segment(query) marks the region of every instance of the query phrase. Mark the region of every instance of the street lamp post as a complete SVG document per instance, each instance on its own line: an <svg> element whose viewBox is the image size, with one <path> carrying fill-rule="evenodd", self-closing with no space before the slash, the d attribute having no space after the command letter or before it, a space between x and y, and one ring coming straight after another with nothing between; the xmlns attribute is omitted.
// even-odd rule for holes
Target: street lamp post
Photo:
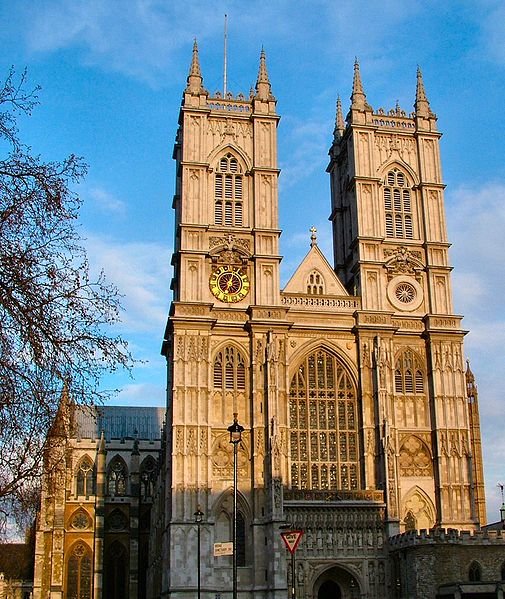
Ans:
<svg viewBox="0 0 505 599"><path fill-rule="evenodd" d="M238 414L234 412L234 420L232 425L227 428L230 434L230 441L233 445L233 452L234 456L233 463L233 528L232 530L233 542L233 599L237 599L237 495L238 479L237 464L238 446L241 441L241 436L244 429L238 422L237 418Z"/></svg>
<svg viewBox="0 0 505 599"><path fill-rule="evenodd" d="M201 509L200 505L198 505L197 510L194 514L195 520L196 525L197 523L197 595L198 599L200 599L201 593L201 534L200 528L204 515Z"/></svg>

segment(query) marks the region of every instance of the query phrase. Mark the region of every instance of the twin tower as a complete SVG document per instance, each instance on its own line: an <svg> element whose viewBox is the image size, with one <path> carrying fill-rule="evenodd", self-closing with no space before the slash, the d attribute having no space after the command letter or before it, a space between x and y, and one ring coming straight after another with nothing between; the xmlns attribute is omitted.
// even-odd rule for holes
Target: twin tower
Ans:
<svg viewBox="0 0 505 599"><path fill-rule="evenodd" d="M227 597L231 587L231 557L213 555L215 543L230 541L233 522L233 449L227 430L236 415L245 430L238 451L237 561L239 597L286 598L287 587L295 586L298 597L392 597L397 584L386 539L404 531L442 527L474 530L486 521L477 398L472 372L465 369L461 316L454 315L439 147L440 134L418 69L414 111L372 109L367 100L357 62L355 66L350 108L345 120L339 100L329 156L330 213L333 235L332 265L321 252L314 234L307 254L283 290L280 285L277 130L279 120L263 51L255 89L247 96L209 95L204 86L196 42L187 83L184 91L175 146L176 175L173 297L162 350L168 366L167 426L162 467L163 488L153 509L152 538L159 538L162 567L151 568L148 583L155 596L195 597L197 532L193 514L201 509L201 587L203 598ZM297 552L295 572L291 572L279 531L286 523L305 532Z"/></svg>

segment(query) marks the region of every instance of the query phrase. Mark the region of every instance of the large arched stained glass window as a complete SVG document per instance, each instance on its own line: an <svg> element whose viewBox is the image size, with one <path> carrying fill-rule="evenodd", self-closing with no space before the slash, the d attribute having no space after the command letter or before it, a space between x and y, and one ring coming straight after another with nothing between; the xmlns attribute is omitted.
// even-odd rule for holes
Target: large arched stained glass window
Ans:
<svg viewBox="0 0 505 599"><path fill-rule="evenodd" d="M337 358L326 350L318 350L306 357L291 380L290 393L290 435L291 457L291 485L293 489L352 490L359 488L358 442L358 419L356 390L351 378Z"/></svg>
<svg viewBox="0 0 505 599"><path fill-rule="evenodd" d="M91 551L87 545L82 542L78 542L73 548L68 560L67 571L67 578L66 599L91 599L91 578L92 572Z"/></svg>

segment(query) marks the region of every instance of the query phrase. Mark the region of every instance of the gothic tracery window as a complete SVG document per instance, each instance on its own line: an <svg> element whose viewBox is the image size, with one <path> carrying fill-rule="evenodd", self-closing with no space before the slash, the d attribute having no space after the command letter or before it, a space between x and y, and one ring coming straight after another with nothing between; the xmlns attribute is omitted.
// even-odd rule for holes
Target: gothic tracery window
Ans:
<svg viewBox="0 0 505 599"><path fill-rule="evenodd" d="M94 494L94 464L88 456L85 456L79 463L76 474L76 495L81 496L88 496Z"/></svg>
<svg viewBox="0 0 505 599"><path fill-rule="evenodd" d="M470 582L480 582L482 579L482 574L481 567L479 563L474 561L470 564L468 577Z"/></svg>
<svg viewBox="0 0 505 599"><path fill-rule="evenodd" d="M243 226L243 177L240 166L236 158L230 152L220 159L218 165L215 176L214 187L215 215L215 224L219 225L234 226Z"/></svg>
<svg viewBox="0 0 505 599"><path fill-rule="evenodd" d="M152 456L148 456L142 463L140 469L141 495L142 499L152 498L154 494L155 483L156 479L156 460Z"/></svg>
<svg viewBox="0 0 505 599"><path fill-rule="evenodd" d="M233 510L230 496L223 504L221 509L216 518L216 539L224 541L228 541L233 538ZM247 536L246 518L239 506L237 513L237 529L236 533L237 539L237 564L240 568L247 565L247 544L249 540Z"/></svg>
<svg viewBox="0 0 505 599"><path fill-rule="evenodd" d="M317 350L305 358L292 379L290 389L290 434L291 456L291 484L294 489L350 490L359 489L358 438L358 418L356 389L349 375L337 358L325 350Z"/></svg>
<svg viewBox="0 0 505 599"><path fill-rule="evenodd" d="M412 196L412 189L408 187L405 175L398 169L393 169L387 173L384 183L383 191L385 215L386 233L386 237L412 239L413 235Z"/></svg>
<svg viewBox="0 0 505 599"><path fill-rule="evenodd" d="M418 356L411 349L405 349L400 355L396 361L395 368L395 392L401 394L412 394L423 395L425 392L425 380L424 369Z"/></svg>
<svg viewBox="0 0 505 599"><path fill-rule="evenodd" d="M320 273L316 269L308 275L307 280L307 293L313 295L321 295L325 293L324 279Z"/></svg>
<svg viewBox="0 0 505 599"><path fill-rule="evenodd" d="M213 369L213 385L215 389L230 390L245 390L246 383L245 382L245 363L243 355L233 347L229 346L218 352L214 360Z"/></svg>
<svg viewBox="0 0 505 599"><path fill-rule="evenodd" d="M405 527L405 531L416 530L417 526L416 518L412 512L413 511L409 511L405 517L404 520Z"/></svg>
<svg viewBox="0 0 505 599"><path fill-rule="evenodd" d="M107 484L108 494L113 497L118 496L118 497L125 496L127 491L127 483L128 475L126 465L120 456L116 456L109 465L107 476Z"/></svg>
<svg viewBox="0 0 505 599"><path fill-rule="evenodd" d="M91 599L91 578L92 572L91 551L87 545L82 542L78 542L73 548L67 563L66 595L67 599Z"/></svg>

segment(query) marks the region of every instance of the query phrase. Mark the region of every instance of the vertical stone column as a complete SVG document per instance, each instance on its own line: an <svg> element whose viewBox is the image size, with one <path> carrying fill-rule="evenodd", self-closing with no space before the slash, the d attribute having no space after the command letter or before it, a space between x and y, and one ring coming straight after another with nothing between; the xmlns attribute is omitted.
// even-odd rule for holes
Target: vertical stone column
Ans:
<svg viewBox="0 0 505 599"><path fill-rule="evenodd" d="M140 486L140 476L139 472L140 462L140 454L138 444L138 439L135 439L131 457L130 486L130 563L129 571L130 573L129 582L129 593L130 598L136 598L138 595L138 563L139 541L139 508Z"/></svg>
<svg viewBox="0 0 505 599"><path fill-rule="evenodd" d="M105 492L106 494L106 452L104 431L102 431L98 447L98 451L96 465L96 492L95 515L94 561L94 599L102 599L103 595L103 574L104 540Z"/></svg>

